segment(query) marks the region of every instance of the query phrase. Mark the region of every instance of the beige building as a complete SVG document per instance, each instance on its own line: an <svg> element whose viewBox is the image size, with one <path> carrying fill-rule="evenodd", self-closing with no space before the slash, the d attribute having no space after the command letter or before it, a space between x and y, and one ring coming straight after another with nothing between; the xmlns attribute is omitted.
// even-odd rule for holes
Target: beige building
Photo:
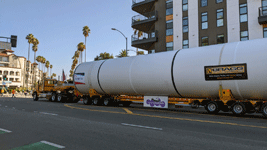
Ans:
<svg viewBox="0 0 267 150"><path fill-rule="evenodd" d="M3 87L4 84L7 87L11 87L15 88L16 87L23 87L31 89L34 83L34 81L38 82L42 77L42 71L38 69L38 64L29 62L28 65L26 58L22 56L16 56L12 50L11 49L11 43L5 42L0 42L0 87ZM28 70L30 75L26 75ZM5 81L3 77L7 77ZM28 78L27 80L27 76L28 76Z"/></svg>

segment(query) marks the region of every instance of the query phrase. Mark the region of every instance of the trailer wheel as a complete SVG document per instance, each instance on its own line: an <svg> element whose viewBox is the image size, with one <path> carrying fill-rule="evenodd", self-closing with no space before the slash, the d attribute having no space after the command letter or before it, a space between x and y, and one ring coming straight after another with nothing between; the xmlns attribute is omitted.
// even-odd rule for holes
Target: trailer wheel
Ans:
<svg viewBox="0 0 267 150"><path fill-rule="evenodd" d="M62 102L63 100L63 98L61 94L58 94L57 96L57 100L58 102Z"/></svg>
<svg viewBox="0 0 267 150"><path fill-rule="evenodd" d="M233 113L233 114L240 115L244 115L246 112L246 108L244 104L240 102L237 102L233 104L231 108Z"/></svg>
<svg viewBox="0 0 267 150"><path fill-rule="evenodd" d="M33 99L34 101L38 101L38 96L36 92L33 94Z"/></svg>
<svg viewBox="0 0 267 150"><path fill-rule="evenodd" d="M83 103L86 105L88 105L92 103L91 99L88 97L86 97L83 99Z"/></svg>
<svg viewBox="0 0 267 150"><path fill-rule="evenodd" d="M122 103L123 107L129 107L132 102L124 102Z"/></svg>
<svg viewBox="0 0 267 150"><path fill-rule="evenodd" d="M267 103L265 103L264 105L263 103L262 110L262 114L265 116L263 117L267 117Z"/></svg>
<svg viewBox="0 0 267 150"><path fill-rule="evenodd" d="M96 105L100 104L99 103L99 98L94 98L93 100L93 104Z"/></svg>
<svg viewBox="0 0 267 150"><path fill-rule="evenodd" d="M209 102L205 105L205 109L209 112L207 113L211 113L215 114L219 112L220 111L219 106L216 102L211 101Z"/></svg>
<svg viewBox="0 0 267 150"><path fill-rule="evenodd" d="M110 105L111 101L109 98L105 98L103 101L103 104L106 106Z"/></svg>
<svg viewBox="0 0 267 150"><path fill-rule="evenodd" d="M56 93L52 93L51 101L54 102L57 100L57 96Z"/></svg>

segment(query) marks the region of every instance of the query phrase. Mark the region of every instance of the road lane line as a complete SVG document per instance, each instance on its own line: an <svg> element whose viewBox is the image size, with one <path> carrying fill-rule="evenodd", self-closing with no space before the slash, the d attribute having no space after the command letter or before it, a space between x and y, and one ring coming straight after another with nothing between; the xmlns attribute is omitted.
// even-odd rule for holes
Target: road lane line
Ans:
<svg viewBox="0 0 267 150"><path fill-rule="evenodd" d="M52 115L57 116L58 114L49 113L45 112L39 112L42 114Z"/></svg>
<svg viewBox="0 0 267 150"><path fill-rule="evenodd" d="M7 132L8 133L10 133L13 132L5 129L0 128L0 131Z"/></svg>
<svg viewBox="0 0 267 150"><path fill-rule="evenodd" d="M76 109L92 111L103 112L111 113L124 114L140 116L148 117L159 118L175 120L189 121L194 122L198 122L211 123L216 124L229 125L238 126L247 127L258 128L267 129L267 127L265 126L259 126L249 125L239 124L227 122L212 121L206 120L193 119L185 118L168 117L162 116L151 115L139 114L130 114L122 112L110 111L96 110L83 108L71 106L67 104L64 104L64 106L65 106L72 109Z"/></svg>
<svg viewBox="0 0 267 150"><path fill-rule="evenodd" d="M133 112L126 108L122 108L129 114L133 114Z"/></svg>
<svg viewBox="0 0 267 150"><path fill-rule="evenodd" d="M64 148L66 147L64 146L63 146L53 143L46 141L41 141L41 143L47 144L61 149Z"/></svg>
<svg viewBox="0 0 267 150"><path fill-rule="evenodd" d="M147 126L137 125L124 123L121 123L122 125L136 127L149 129L160 130L164 130L161 128L151 127Z"/></svg>

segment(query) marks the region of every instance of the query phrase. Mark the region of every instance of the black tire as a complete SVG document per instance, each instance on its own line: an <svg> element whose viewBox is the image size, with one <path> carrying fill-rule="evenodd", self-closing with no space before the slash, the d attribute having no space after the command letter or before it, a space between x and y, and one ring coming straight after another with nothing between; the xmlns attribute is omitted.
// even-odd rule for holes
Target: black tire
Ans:
<svg viewBox="0 0 267 150"><path fill-rule="evenodd" d="M129 107L131 103L132 102L124 102L122 103L123 107Z"/></svg>
<svg viewBox="0 0 267 150"><path fill-rule="evenodd" d="M244 115L246 112L246 108L245 104L244 104L240 102L238 102L234 103L231 107L231 111L232 109L233 114L238 115Z"/></svg>
<svg viewBox="0 0 267 150"><path fill-rule="evenodd" d="M109 106L111 103L111 99L109 98L105 98L103 101L104 106Z"/></svg>
<svg viewBox="0 0 267 150"><path fill-rule="evenodd" d="M209 113L215 114L219 112L220 111L218 103L214 102L215 101L212 101L208 102L205 106L205 108L208 112Z"/></svg>
<svg viewBox="0 0 267 150"><path fill-rule="evenodd" d="M98 98L93 98L92 102L94 106L95 105L99 105L99 103L100 99Z"/></svg>
<svg viewBox="0 0 267 150"><path fill-rule="evenodd" d="M83 97L83 102L85 105L89 105L93 103L92 102L91 98L87 97L86 97L84 99Z"/></svg>
<svg viewBox="0 0 267 150"><path fill-rule="evenodd" d="M51 101L53 102L57 101L57 94L56 93L52 93Z"/></svg>
<svg viewBox="0 0 267 150"><path fill-rule="evenodd" d="M57 102L63 102L63 98L62 94L58 94L57 97Z"/></svg>
<svg viewBox="0 0 267 150"><path fill-rule="evenodd" d="M38 96L36 92L33 94L33 99L34 101L38 101Z"/></svg>
<svg viewBox="0 0 267 150"><path fill-rule="evenodd" d="M263 106L261 108L262 113L264 117L267 117L267 103L263 104Z"/></svg>

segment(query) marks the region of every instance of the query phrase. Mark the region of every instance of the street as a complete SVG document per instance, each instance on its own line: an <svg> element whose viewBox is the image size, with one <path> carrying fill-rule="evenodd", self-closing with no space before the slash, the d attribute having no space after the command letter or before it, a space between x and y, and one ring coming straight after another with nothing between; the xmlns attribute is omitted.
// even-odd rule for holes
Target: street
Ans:
<svg viewBox="0 0 267 150"><path fill-rule="evenodd" d="M219 150L230 149L240 149L244 150L255 149L262 150L267 149L267 119L257 116L253 117L249 115L243 117L239 117L224 114L214 115L207 114L203 111L179 109L175 111L144 108L132 105L129 107L109 107L88 105L84 105L80 102L76 103L64 103L50 102L44 99L38 101L34 101L29 98L20 98L0 97L0 150L15 149L67 149L72 150L77 149L81 150L92 149L92 150L99 149L119 149L123 150L128 149L179 149L184 150L215 149Z"/></svg>

